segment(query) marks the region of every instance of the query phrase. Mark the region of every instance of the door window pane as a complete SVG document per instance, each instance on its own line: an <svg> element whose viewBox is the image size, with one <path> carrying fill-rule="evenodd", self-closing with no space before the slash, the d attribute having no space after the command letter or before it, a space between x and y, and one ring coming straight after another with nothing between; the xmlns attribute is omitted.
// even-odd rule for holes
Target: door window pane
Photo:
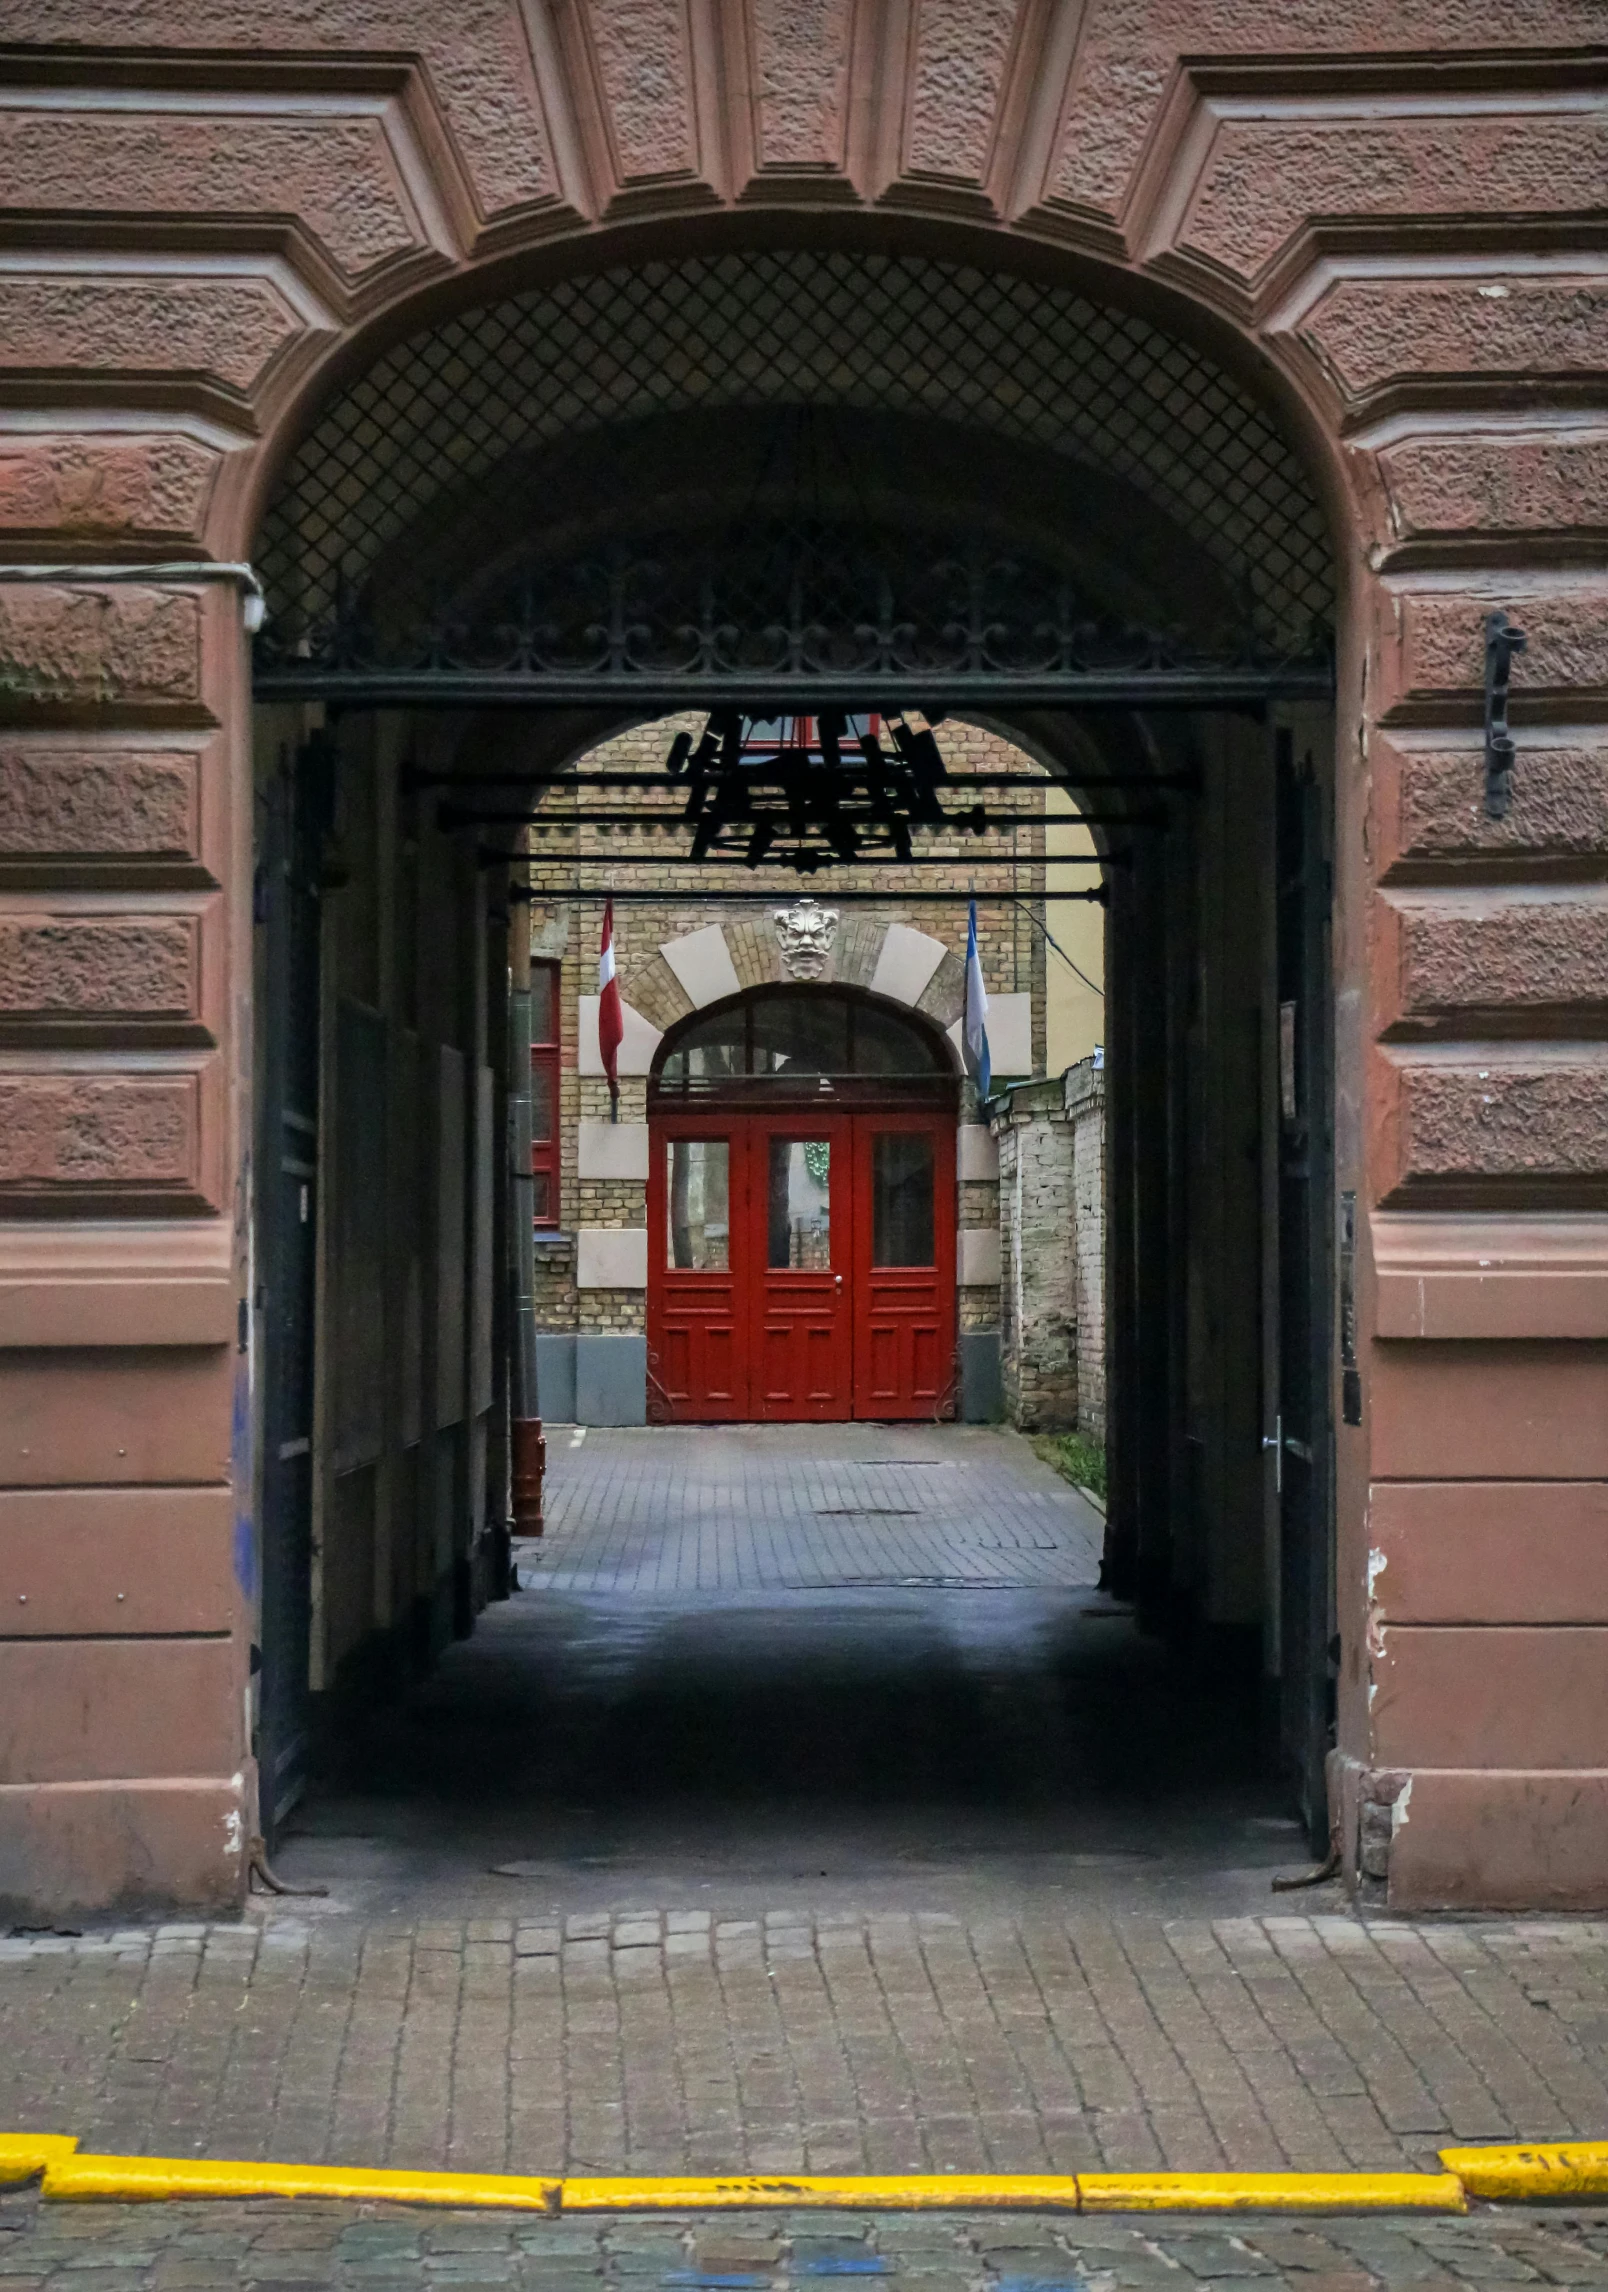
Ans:
<svg viewBox="0 0 1608 2292"><path fill-rule="evenodd" d="M934 1048L913 1025L896 1014L873 1006L861 1005L854 1008L854 1071L863 1075L930 1075L941 1071Z"/></svg>
<svg viewBox="0 0 1608 2292"><path fill-rule="evenodd" d="M930 1134L915 1132L875 1134L872 1142L873 1264L878 1267L928 1267L934 1265L934 1142Z"/></svg>
<svg viewBox="0 0 1608 2292"><path fill-rule="evenodd" d="M548 1058L537 1056L532 1060L532 1139L534 1144L545 1144L551 1142L554 1132L554 1118L557 1077L556 1065Z"/></svg>
<svg viewBox="0 0 1608 2292"><path fill-rule="evenodd" d="M555 1215L552 1201L551 1180L549 1173L537 1171L533 1175L533 1189L532 1204L533 1220L538 1226L554 1223Z"/></svg>
<svg viewBox="0 0 1608 2292"><path fill-rule="evenodd" d="M695 1088L744 1075L747 1064L747 1015L743 1007L721 1011L690 1030L664 1062L660 1079L665 1083Z"/></svg>
<svg viewBox="0 0 1608 2292"><path fill-rule="evenodd" d="M771 998L759 997L753 1005L753 1071L760 1075L793 1075L813 1077L845 1073L849 1067L848 1006L841 998L809 995L785 994Z"/></svg>
<svg viewBox="0 0 1608 2292"><path fill-rule="evenodd" d="M768 1230L768 1266L772 1269L827 1270L831 1263L830 1226L830 1143L822 1140L798 1141L771 1139L769 1153Z"/></svg>
<svg viewBox="0 0 1608 2292"><path fill-rule="evenodd" d="M724 1140L674 1140L667 1142L666 1201L667 1268L676 1270L725 1271L730 1270L729 1183L729 1143Z"/></svg>
<svg viewBox="0 0 1608 2292"><path fill-rule="evenodd" d="M558 1010L559 966L555 963L537 962L531 968L532 1043L536 1045L555 1045L559 1039Z"/></svg>

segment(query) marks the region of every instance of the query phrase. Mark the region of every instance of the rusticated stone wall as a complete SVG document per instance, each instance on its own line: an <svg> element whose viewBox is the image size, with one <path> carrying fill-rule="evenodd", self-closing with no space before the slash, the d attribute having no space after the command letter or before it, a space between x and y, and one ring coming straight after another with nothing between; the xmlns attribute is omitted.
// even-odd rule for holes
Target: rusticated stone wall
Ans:
<svg viewBox="0 0 1608 2292"><path fill-rule="evenodd" d="M476 265L531 279L554 257L628 258L627 225L702 246L739 210L745 238L931 232L982 268L1066 258L1266 376L1332 510L1344 574L1334 829L1340 1185L1357 1192L1359 1420L1339 1435L1337 1837L1355 1864L1364 1805L1398 1808L1381 1881L1395 1901L1562 1905L1608 1902L1608 1621L1595 1494L1608 1471L1608 1125L1603 900L1608 291L1589 219L1600 210L1605 159L1600 0L1545 0L1499 13L1472 0L858 0L819 10L589 0L562 13L496 0L16 0L5 6L0 201L27 219L0 281L0 552L63 576L42 584L0 580L0 922L20 967L6 967L3 1086L20 1112L0 1162L0 1335L31 1436L0 1491L0 1558L30 1598L29 1638L0 1643L0 1691L45 1720L0 1787L0 1891L50 1910L145 1891L194 1902L234 1898L250 1816L249 1748L241 1736L251 1586L216 1567L201 1625L170 1524L182 1489L208 1551L235 1550L245 1488L235 1302L245 1293L251 900L239 599L229 582L158 576L110 585L70 566L251 553L265 486L337 361L404 329L427 286L474 296ZM1501 605L1530 632L1515 675L1516 797L1508 819L1480 810L1482 618ZM143 1633L110 1643L79 1591L107 1568L51 1572L61 1510L149 1588ZM103 1721L69 1756L47 1715L93 1705Z"/></svg>

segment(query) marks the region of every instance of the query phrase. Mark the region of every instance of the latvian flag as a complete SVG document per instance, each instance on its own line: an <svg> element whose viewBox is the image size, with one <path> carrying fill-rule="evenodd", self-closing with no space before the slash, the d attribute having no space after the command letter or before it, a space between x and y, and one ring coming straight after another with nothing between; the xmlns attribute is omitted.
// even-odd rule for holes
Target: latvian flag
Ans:
<svg viewBox="0 0 1608 2292"><path fill-rule="evenodd" d="M598 1035L601 1060L610 1091L611 1119L617 1119L618 1099L618 1055L623 1036L623 1011L616 977L613 947L613 911L611 898L605 903L598 973Z"/></svg>

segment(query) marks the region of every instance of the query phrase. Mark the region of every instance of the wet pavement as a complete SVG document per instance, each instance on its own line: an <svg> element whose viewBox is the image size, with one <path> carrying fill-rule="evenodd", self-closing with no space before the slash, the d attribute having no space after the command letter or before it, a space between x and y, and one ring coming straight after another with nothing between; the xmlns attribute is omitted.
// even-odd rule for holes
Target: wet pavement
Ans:
<svg viewBox="0 0 1608 2292"><path fill-rule="evenodd" d="M858 2281L904 2292L1187 2292L1198 2284L1229 2292L1295 2287L1308 2292L1428 2292L1511 2284L1608 2286L1608 2212L1488 2213L1459 2219L1380 2215L1357 2218L1112 2219L986 2214L644 2216L615 2222L324 2204L33 2205L14 2199L0 2207L0 2280L13 2292L45 2283L76 2292L196 2292L262 2286L285 2292L433 2292L434 2288L517 2287L536 2292L772 2292Z"/></svg>
<svg viewBox="0 0 1608 2292"><path fill-rule="evenodd" d="M492 1608L409 1702L346 1728L333 1770L297 1817L280 1857L287 1875L328 1882L345 1905L365 1915L542 1916L633 1910L987 1912L1029 1903L1233 1914L1267 1910L1270 1873L1307 1860L1285 1797L1259 1758L1252 1703L1188 1678L1097 1589L1101 1518L1016 1435L978 1428L855 1425L553 1433L547 1538L519 1549L520 1592Z"/></svg>

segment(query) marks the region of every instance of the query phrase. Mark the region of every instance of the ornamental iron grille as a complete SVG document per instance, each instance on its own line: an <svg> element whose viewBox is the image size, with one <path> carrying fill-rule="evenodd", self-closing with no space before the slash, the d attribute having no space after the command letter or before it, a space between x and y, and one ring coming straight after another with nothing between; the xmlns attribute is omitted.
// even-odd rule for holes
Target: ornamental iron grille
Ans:
<svg viewBox="0 0 1608 2292"><path fill-rule="evenodd" d="M363 699L630 700L653 706L742 697L792 704L943 704L998 695L1225 699L1330 688L1323 634L1332 616L1333 566L1323 519L1300 464L1261 407L1193 347L1067 290L922 259L787 251L596 273L464 314L395 347L331 404L293 457L267 516L259 556L271 616L256 645L259 692ZM922 500L919 468L901 516L885 474L839 466L831 502L802 481L801 417L913 418L1051 457L1060 482L1128 488L1233 605L1186 629L1176 614L1114 610L1039 530L1024 545ZM669 529L631 531L632 501L599 499L589 533L545 531L546 494L535 485L521 547L503 537L480 556L461 537L466 504L515 500L540 455L670 415L786 424L793 467L755 488L745 515L711 523L711 500Z"/></svg>

